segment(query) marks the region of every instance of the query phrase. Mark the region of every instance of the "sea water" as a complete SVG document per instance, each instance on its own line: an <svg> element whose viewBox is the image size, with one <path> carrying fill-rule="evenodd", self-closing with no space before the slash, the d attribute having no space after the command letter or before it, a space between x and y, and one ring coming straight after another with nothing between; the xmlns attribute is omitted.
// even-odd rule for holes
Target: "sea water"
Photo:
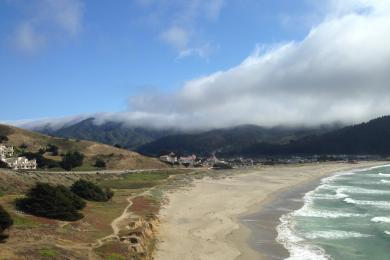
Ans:
<svg viewBox="0 0 390 260"><path fill-rule="evenodd" d="M373 167L369 169L340 173L322 180L321 185L314 190L307 193L304 197L304 204L302 208L286 214L281 217L281 224L277 227L278 235L277 240L284 245L291 255L288 259L310 260L319 259L352 260L360 259L381 260L390 259L390 166Z"/></svg>

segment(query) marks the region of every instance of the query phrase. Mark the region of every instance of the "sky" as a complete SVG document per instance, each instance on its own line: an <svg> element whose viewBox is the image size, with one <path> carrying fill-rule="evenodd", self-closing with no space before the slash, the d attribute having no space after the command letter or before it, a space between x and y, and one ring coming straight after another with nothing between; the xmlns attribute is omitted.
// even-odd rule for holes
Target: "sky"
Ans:
<svg viewBox="0 0 390 260"><path fill-rule="evenodd" d="M313 125L336 122L353 123L390 113L390 30L390 2L385 0L273 0L117 0L113 5L105 1L83 0L0 0L0 121L22 125L48 123L57 125L91 116L96 117L96 123L115 120L130 124L160 127L202 128L223 127L244 124L256 124L265 126L286 125Z"/></svg>

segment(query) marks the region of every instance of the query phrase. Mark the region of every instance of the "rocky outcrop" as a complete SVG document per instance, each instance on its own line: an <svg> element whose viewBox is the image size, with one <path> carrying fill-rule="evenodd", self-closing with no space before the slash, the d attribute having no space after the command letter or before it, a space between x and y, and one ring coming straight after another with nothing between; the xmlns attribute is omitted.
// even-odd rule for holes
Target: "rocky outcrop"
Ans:
<svg viewBox="0 0 390 260"><path fill-rule="evenodd" d="M147 220L141 217L135 218L130 221L126 227L126 229L121 231L118 235L119 240L123 243L128 244L128 248L131 259L152 259L152 253L154 248L155 242L155 238L158 221L157 217L153 216L148 216Z"/></svg>

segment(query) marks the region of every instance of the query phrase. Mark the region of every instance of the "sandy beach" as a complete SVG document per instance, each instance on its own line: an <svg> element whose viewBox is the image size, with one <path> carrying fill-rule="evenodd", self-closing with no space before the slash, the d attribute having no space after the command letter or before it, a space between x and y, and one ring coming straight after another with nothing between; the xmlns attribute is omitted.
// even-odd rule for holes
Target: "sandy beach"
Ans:
<svg viewBox="0 0 390 260"><path fill-rule="evenodd" d="M204 178L200 180L195 180L191 186L167 194L168 202L161 211L161 222L155 259L162 260L208 259L213 260L224 259L268 259L265 255L253 249L249 245L248 241L250 234L249 228L240 222L240 217L251 213L261 211L263 206L282 193L321 178L332 173L358 168L363 168L383 164L385 162L363 162L358 164L336 163L330 163L278 166L266 166L254 169L234 170L238 173L221 179ZM284 250L279 245L273 250Z"/></svg>

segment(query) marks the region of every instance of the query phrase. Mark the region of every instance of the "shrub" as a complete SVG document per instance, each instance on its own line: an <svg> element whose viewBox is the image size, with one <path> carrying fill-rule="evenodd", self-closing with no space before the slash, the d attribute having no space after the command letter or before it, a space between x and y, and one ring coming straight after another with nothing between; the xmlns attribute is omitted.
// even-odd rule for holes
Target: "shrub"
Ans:
<svg viewBox="0 0 390 260"><path fill-rule="evenodd" d="M3 161L0 160L0 168L3 168L8 169L9 167L7 163Z"/></svg>
<svg viewBox="0 0 390 260"><path fill-rule="evenodd" d="M26 198L20 199L16 201L17 208L33 215L55 219L70 221L74 221L82 218L84 216L77 211L83 208L87 205L84 201L64 186L60 185L56 186L44 183L38 183L26 194Z"/></svg>
<svg viewBox="0 0 390 260"><path fill-rule="evenodd" d="M0 135L0 143L5 142L9 140L7 136L5 135Z"/></svg>
<svg viewBox="0 0 390 260"><path fill-rule="evenodd" d="M59 149L58 148L57 146L52 144L48 144L46 150L48 152L50 152L53 156L57 156L58 154Z"/></svg>
<svg viewBox="0 0 390 260"><path fill-rule="evenodd" d="M4 210L2 206L0 204L0 242L3 242L8 236L3 233L4 231L13 225L13 221L11 217L8 212Z"/></svg>
<svg viewBox="0 0 390 260"><path fill-rule="evenodd" d="M109 189L107 189L103 190L102 188L91 182L82 179L77 181L71 186L71 191L73 192L82 198L87 200L94 201L106 201L110 200L113 196L114 193Z"/></svg>
<svg viewBox="0 0 390 260"><path fill-rule="evenodd" d="M106 166L106 165L105 161L101 160L102 159L97 159L94 165L96 167L101 168L105 168Z"/></svg>
<svg viewBox="0 0 390 260"><path fill-rule="evenodd" d="M61 163L61 167L69 171L74 168L82 165L84 157L84 155L76 151L77 152L69 152L64 155L62 160Z"/></svg>

